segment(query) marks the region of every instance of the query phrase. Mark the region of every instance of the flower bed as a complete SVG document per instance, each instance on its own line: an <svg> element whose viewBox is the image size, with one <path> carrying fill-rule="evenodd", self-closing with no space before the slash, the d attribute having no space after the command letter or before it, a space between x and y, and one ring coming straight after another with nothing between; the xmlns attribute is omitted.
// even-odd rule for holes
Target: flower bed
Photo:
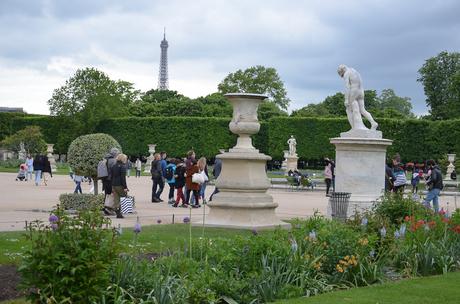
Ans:
<svg viewBox="0 0 460 304"><path fill-rule="evenodd" d="M252 234L230 238L202 238L193 240L182 249L159 256L142 254L139 240L144 232L137 222L133 236L134 255L120 255L114 259L103 259L92 250L87 250L87 255L96 255L99 265L97 269L106 273L110 280L95 280L92 286L93 294L100 294L100 302L113 303L132 302L159 303L263 303L279 299L313 295L330 291L334 289L370 285L395 277L439 274L460 269L460 212L435 214L420 206L418 202L397 197L390 197L384 199L372 212L356 215L345 223L332 221L316 215L307 220L294 220L290 231L280 229L272 232L259 232L254 230ZM50 216L50 224L40 228L36 237L32 238L32 242L46 239L49 248L66 248L66 242L74 242L65 231L91 227L78 234L81 245L77 250L83 252L88 240L100 239L106 223L100 220L100 212L84 211L86 215L78 218L90 220L92 225L61 225L68 222L67 215L59 213L58 221ZM50 279L59 271L68 273L77 272L79 281L86 282L85 275L94 275L89 256L85 256L85 273L79 272L78 268L60 269L58 265L68 265L65 252L43 260L46 253L41 247L40 263L48 264L46 270L53 273L37 282L37 278L26 283L26 287L52 286L40 295L44 299L55 297L59 302L63 297L74 298L69 289L63 290L63 285ZM26 254L23 271L29 271L38 255L32 250ZM116 234L110 229L111 250L116 250ZM73 280L73 291L82 290L77 281ZM155 256L154 261L140 257ZM191 225L187 217L183 225ZM74 250L74 246L67 247Z"/></svg>

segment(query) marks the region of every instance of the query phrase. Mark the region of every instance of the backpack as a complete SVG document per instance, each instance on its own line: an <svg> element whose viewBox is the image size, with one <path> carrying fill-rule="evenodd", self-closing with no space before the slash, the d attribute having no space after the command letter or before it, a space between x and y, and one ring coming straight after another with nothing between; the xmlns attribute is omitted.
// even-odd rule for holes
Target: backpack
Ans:
<svg viewBox="0 0 460 304"><path fill-rule="evenodd" d="M105 158L98 163L97 170L97 178L101 179L102 178L108 177L108 170L107 161Z"/></svg>
<svg viewBox="0 0 460 304"><path fill-rule="evenodd" d="M165 178L168 180L172 180L174 176L174 171L172 166L167 166L165 170Z"/></svg>

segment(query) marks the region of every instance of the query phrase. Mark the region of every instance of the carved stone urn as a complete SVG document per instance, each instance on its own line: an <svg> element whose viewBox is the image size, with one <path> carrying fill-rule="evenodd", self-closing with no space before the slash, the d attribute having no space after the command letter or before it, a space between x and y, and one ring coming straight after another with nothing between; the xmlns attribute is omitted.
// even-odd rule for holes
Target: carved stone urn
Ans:
<svg viewBox="0 0 460 304"><path fill-rule="evenodd" d="M229 125L231 132L238 135L237 144L227 152L217 155L222 161L222 170L216 182L216 187L221 191L213 196L213 200L208 205L210 209L209 214L205 221L205 225L219 227L255 229L271 228L279 226L288 226L275 215L275 210L278 205L267 192L270 184L265 171L266 163L271 157L260 153L252 144L251 135L256 134L260 128L257 116L257 109L260 104L267 96L255 94L234 93L225 95L233 107L233 117Z"/></svg>
<svg viewBox="0 0 460 304"><path fill-rule="evenodd" d="M57 168L56 166L56 162L53 154L54 150L54 144L47 144L47 156L48 160L50 163L52 172L55 172Z"/></svg>

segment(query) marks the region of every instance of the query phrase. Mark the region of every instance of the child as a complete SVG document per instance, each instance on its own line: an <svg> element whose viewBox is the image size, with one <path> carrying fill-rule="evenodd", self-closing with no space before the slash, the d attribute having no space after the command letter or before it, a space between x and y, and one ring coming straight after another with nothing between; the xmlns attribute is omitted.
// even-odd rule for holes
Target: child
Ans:
<svg viewBox="0 0 460 304"><path fill-rule="evenodd" d="M81 195L82 194L81 183L83 180L83 176L78 175L74 174L73 177L75 184L76 182L76 187L74 191L74 193L78 193L78 191Z"/></svg>
<svg viewBox="0 0 460 304"><path fill-rule="evenodd" d="M165 176L164 176L169 186L168 203L169 204L175 204L174 197L175 181L176 161L175 159L171 159L169 164L166 166L165 171Z"/></svg>
<svg viewBox="0 0 460 304"><path fill-rule="evenodd" d="M175 175L175 188L177 191L176 201L173 206L173 207L177 207L181 200L182 200L182 207L188 207L188 205L185 201L184 193L183 192L183 188L185 185L185 174L186 170L184 162L178 160L178 162L176 166Z"/></svg>
<svg viewBox="0 0 460 304"><path fill-rule="evenodd" d="M16 181L20 180L21 181L25 181L23 180L27 181L26 175L27 171L27 167L26 164L21 164L19 169L18 174L16 178Z"/></svg>

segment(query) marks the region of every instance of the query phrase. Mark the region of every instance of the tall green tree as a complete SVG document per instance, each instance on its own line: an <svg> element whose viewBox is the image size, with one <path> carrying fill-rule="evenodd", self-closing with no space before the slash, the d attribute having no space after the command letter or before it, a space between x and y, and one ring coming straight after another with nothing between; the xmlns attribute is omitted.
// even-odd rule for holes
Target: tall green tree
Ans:
<svg viewBox="0 0 460 304"><path fill-rule="evenodd" d="M286 110L290 102L284 85L275 68L259 66L250 67L244 71L240 69L233 73L230 73L218 86L218 91L223 94L230 93L251 93L264 94L268 96L269 100L273 102L282 109Z"/></svg>
<svg viewBox="0 0 460 304"><path fill-rule="evenodd" d="M13 151L17 153L20 151L20 144L23 143L24 145L24 149L29 153L33 154L38 153L42 153L46 151L46 143L43 135L39 126L28 126L23 129L18 131L14 134L8 136L0 142L1 146Z"/></svg>
<svg viewBox="0 0 460 304"><path fill-rule="evenodd" d="M386 109L392 109L399 113L403 116L410 117L414 117L414 114L412 112L412 105L409 97L400 97L395 94L394 90L390 89L384 89L378 98L378 106L379 110L383 111Z"/></svg>
<svg viewBox="0 0 460 304"><path fill-rule="evenodd" d="M141 100L145 102L154 103L159 103L166 102L172 99L186 100L190 100L190 99L181 94L180 95L177 91L171 90L167 90L151 89L146 92L141 96Z"/></svg>
<svg viewBox="0 0 460 304"><path fill-rule="evenodd" d="M118 117L126 115L129 104L138 98L139 91L135 90L130 82L122 81L113 81L104 73L94 68L78 69L75 74L71 78L67 80L64 86L54 90L52 97L48 102L51 114L54 115L67 117L74 120L75 124L82 129L81 131L85 133L92 132L95 128L100 120L113 117Z"/></svg>
<svg viewBox="0 0 460 304"><path fill-rule="evenodd" d="M430 110L431 115L433 119L450 119L460 117L460 92L456 89L459 87L455 85L459 76L457 76L460 72L460 53L456 52L449 53L445 51L440 53L436 56L428 59L418 71L420 76L417 80L423 84L426 97L426 103Z"/></svg>

